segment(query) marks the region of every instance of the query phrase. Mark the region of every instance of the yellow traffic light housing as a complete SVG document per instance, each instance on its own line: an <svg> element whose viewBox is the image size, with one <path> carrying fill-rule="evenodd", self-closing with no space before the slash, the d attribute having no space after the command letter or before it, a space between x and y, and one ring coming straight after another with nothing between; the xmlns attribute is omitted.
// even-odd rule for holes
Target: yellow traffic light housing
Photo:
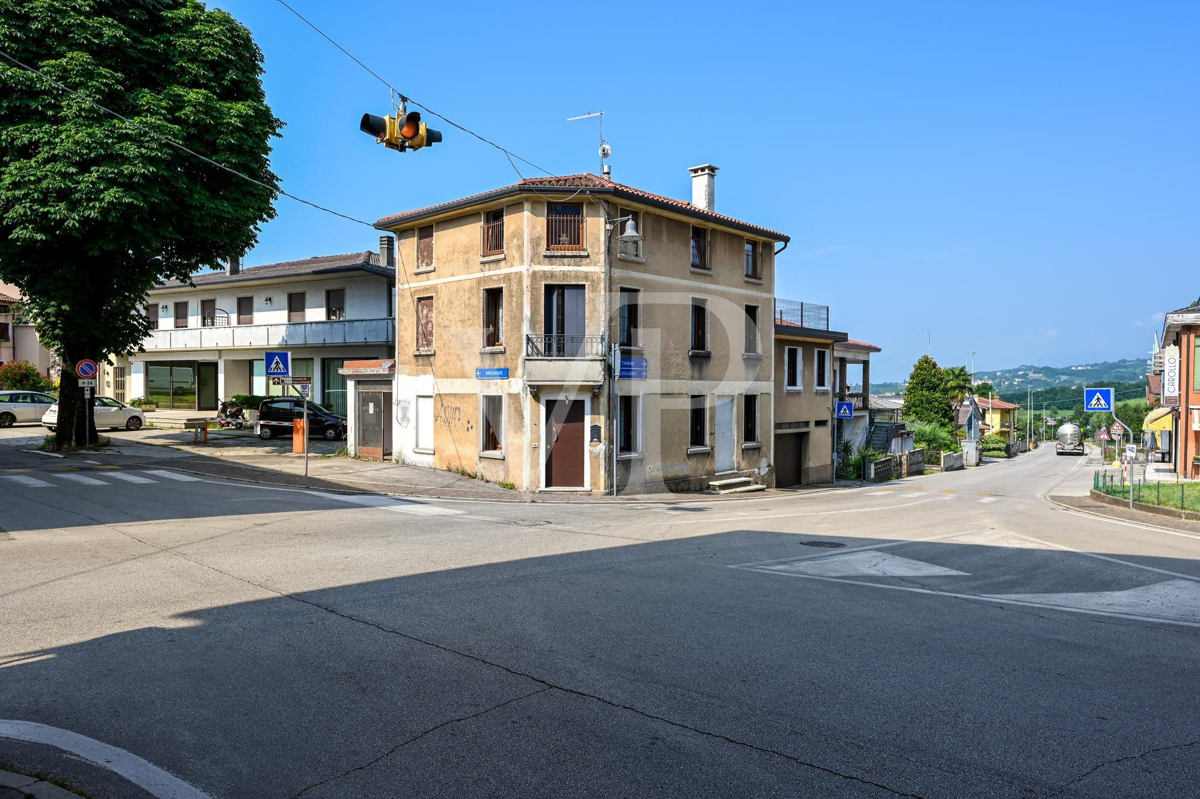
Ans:
<svg viewBox="0 0 1200 799"><path fill-rule="evenodd" d="M398 151L414 150L443 141L441 132L427 127L421 120L420 112L411 112L400 118L391 116L381 117L370 114L364 114L360 122L360 130L374 137L385 146Z"/></svg>

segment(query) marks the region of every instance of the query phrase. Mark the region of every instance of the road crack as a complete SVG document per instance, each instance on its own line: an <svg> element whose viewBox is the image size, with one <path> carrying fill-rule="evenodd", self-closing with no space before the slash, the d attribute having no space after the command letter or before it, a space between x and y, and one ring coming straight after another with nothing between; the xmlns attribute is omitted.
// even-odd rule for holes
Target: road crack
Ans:
<svg viewBox="0 0 1200 799"><path fill-rule="evenodd" d="M503 701L471 714L445 721L398 743L383 753L361 765L355 766L329 778L313 783L293 795L290 799L298 799L312 790L345 778L352 774L366 770L393 755L401 749L443 728L477 719L496 710L550 690L550 686L545 686L529 693Z"/></svg>
<svg viewBox="0 0 1200 799"><path fill-rule="evenodd" d="M1086 780L1096 773L1108 767L1122 763L1139 760L1154 754L1179 749L1183 749L1200 746L1200 740L1187 743L1157 747L1138 754L1121 757L1100 763L1087 771L1063 784L1053 793L1048 795L1045 799L1052 799L1061 795L1070 788Z"/></svg>

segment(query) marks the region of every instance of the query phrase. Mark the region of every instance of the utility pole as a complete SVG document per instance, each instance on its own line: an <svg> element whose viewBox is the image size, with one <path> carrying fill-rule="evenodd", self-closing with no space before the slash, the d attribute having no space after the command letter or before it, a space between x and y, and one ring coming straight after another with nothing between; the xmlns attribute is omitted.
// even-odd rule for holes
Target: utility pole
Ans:
<svg viewBox="0 0 1200 799"><path fill-rule="evenodd" d="M931 346L931 332L933 331L927 330L920 330L919 332L925 333L927 336L927 356L930 352Z"/></svg>
<svg viewBox="0 0 1200 799"><path fill-rule="evenodd" d="M978 353L978 351L972 351L969 353L970 359L970 373L972 384L974 384L974 358Z"/></svg>

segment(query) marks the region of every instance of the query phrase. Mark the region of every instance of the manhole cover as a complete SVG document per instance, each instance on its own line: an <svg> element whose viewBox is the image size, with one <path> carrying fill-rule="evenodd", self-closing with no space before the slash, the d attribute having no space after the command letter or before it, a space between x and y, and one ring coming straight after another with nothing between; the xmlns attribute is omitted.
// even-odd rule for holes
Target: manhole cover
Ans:
<svg viewBox="0 0 1200 799"><path fill-rule="evenodd" d="M840 548L845 547L844 543L828 541L806 541L801 543L801 545L809 547L822 548Z"/></svg>

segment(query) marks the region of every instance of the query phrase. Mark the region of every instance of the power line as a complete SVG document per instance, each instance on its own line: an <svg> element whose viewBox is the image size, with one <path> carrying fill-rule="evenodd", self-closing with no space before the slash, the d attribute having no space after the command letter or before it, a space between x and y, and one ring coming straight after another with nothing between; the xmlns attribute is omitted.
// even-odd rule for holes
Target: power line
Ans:
<svg viewBox="0 0 1200 799"><path fill-rule="evenodd" d="M374 228L373 224L326 207L292 194L277 187L265 183L203 155L174 140L144 126L113 110L106 107L50 77L35 67L25 64L1 49L0 56L17 66L39 76L51 84L83 100L92 106L117 118L129 125L150 135L188 154L227 172L275 193L319 210L368 227Z"/></svg>
<svg viewBox="0 0 1200 799"><path fill-rule="evenodd" d="M453 127L495 148L508 157L510 164L520 177L524 179L519 169L511 162L514 158L552 177L557 177L554 173L523 157L478 133L454 121L410 97L406 95L369 67L344 47L283 0L276 1L306 24L327 41L406 102L411 104L442 120Z"/></svg>

